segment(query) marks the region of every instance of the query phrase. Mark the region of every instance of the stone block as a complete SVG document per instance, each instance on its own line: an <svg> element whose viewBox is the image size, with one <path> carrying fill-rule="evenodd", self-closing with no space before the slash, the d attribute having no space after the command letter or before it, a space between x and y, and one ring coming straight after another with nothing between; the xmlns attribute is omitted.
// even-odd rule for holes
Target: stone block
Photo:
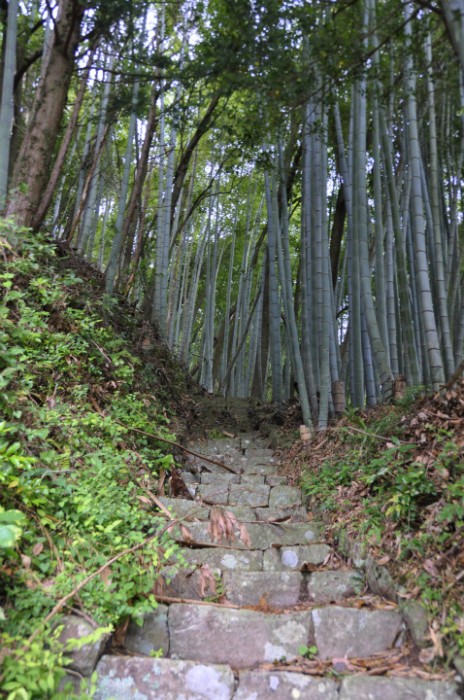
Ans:
<svg viewBox="0 0 464 700"><path fill-rule="evenodd" d="M252 508L248 506L234 505L227 505L226 510L232 513L238 520L246 523L256 521L257 517L255 512Z"/></svg>
<svg viewBox="0 0 464 700"><path fill-rule="evenodd" d="M333 680L312 677L308 675L298 673L280 672L242 671L239 675L239 683L238 688L234 696L234 700L269 700L273 698L277 700L338 700L338 694L337 687Z"/></svg>
<svg viewBox="0 0 464 700"><path fill-rule="evenodd" d="M331 552L331 548L324 544L315 544L313 545L273 548L264 552L263 567L263 571L284 570L304 570L306 564L313 566L322 565Z"/></svg>
<svg viewBox="0 0 464 700"><path fill-rule="evenodd" d="M276 523L268 526L272 534L271 544L278 544L287 546L302 545L306 545L318 542L320 544L322 537L321 535L322 529L319 523L314 522L296 523Z"/></svg>
<svg viewBox="0 0 464 700"><path fill-rule="evenodd" d="M256 461L252 458L242 460L243 470L248 474L261 475L265 477L275 475L278 468L276 464L271 461L270 463L263 464L259 461L260 460Z"/></svg>
<svg viewBox="0 0 464 700"><path fill-rule="evenodd" d="M185 661L118 656L103 656L97 668L98 679L95 700L162 700L224 700L232 700L234 689L234 676L229 666L208 665Z"/></svg>
<svg viewBox="0 0 464 700"><path fill-rule="evenodd" d="M441 681L426 681L414 678L390 678L362 675L344 678L341 686L339 700L442 700L459 700L460 696L456 686L452 683Z"/></svg>
<svg viewBox="0 0 464 700"><path fill-rule="evenodd" d="M285 476L277 475L270 475L265 477L266 482L270 487L282 486L286 485L287 479Z"/></svg>
<svg viewBox="0 0 464 700"><path fill-rule="evenodd" d="M204 545L221 545L232 546L239 549L243 548L248 549L248 544L242 541L240 532L238 528L234 528L234 535L227 538L224 536L220 539L214 539L210 530L210 523L197 521L186 524L194 543ZM251 549L262 549L258 535L259 535L258 525L247 525L243 526L250 535L252 543ZM182 541L184 537L177 528L172 536L178 541ZM253 533L250 532L252 529Z"/></svg>
<svg viewBox="0 0 464 700"><path fill-rule="evenodd" d="M227 599L232 603L245 606L255 606L264 598L271 607L280 608L286 608L302 602L302 592L304 597L304 583L302 574L294 571L268 572L248 572L231 571L223 573L223 583Z"/></svg>
<svg viewBox="0 0 464 700"><path fill-rule="evenodd" d="M429 622L427 612L425 608L419 601L411 599L403 601L400 606L401 613L416 646L420 648L424 648L430 643Z"/></svg>
<svg viewBox="0 0 464 700"><path fill-rule="evenodd" d="M302 499L301 492L299 488L288 486L274 486L271 490L269 501L269 507L273 508L286 507L290 507L293 505L301 505Z"/></svg>
<svg viewBox="0 0 464 700"><path fill-rule="evenodd" d="M314 626L315 644L318 649L318 656L323 659L329 658L358 657L368 657L376 653L385 651L393 647L402 627L402 620L400 615L394 611L356 609L331 606L330 607L313 609L312 614Z"/></svg>
<svg viewBox="0 0 464 700"><path fill-rule="evenodd" d="M204 471L201 475L201 484L210 484L214 485L219 486L225 485L233 483L237 484L240 480L240 476L237 474L233 474L229 472L220 473L216 472L210 472Z"/></svg>
<svg viewBox="0 0 464 700"><path fill-rule="evenodd" d="M199 484L197 491L198 496L206 503L213 504L223 505L227 504L229 496L229 484L222 482L218 483L204 484Z"/></svg>
<svg viewBox="0 0 464 700"><path fill-rule="evenodd" d="M79 648L67 650L68 643L72 640L80 640L95 632L95 628L87 621L76 615L69 615L62 618L59 625L63 627L59 635L59 641L65 650L65 655L70 661L68 668L84 676L91 676L97 662L104 650L106 643L109 638L109 634L103 634L97 642L90 642Z"/></svg>
<svg viewBox="0 0 464 700"><path fill-rule="evenodd" d="M186 499L180 499L161 497L159 500L169 509L173 516L182 520L190 521L197 520L206 520L209 518L210 508L205 506L200 503Z"/></svg>
<svg viewBox="0 0 464 700"><path fill-rule="evenodd" d="M366 562L366 571L367 581L372 592L379 596L395 602L398 600L395 583L390 573L386 567L377 564L371 557L367 557Z"/></svg>
<svg viewBox="0 0 464 700"><path fill-rule="evenodd" d="M306 508L293 506L288 508L257 508L255 512L258 520L271 521L284 521L286 520L292 522L308 522Z"/></svg>
<svg viewBox="0 0 464 700"><path fill-rule="evenodd" d="M237 549L215 548L210 549L206 548L199 548L197 549L183 549L183 555L185 560L193 564L207 564L211 569L253 571L262 571L263 567L263 552L258 550L243 550Z"/></svg>
<svg viewBox="0 0 464 700"><path fill-rule="evenodd" d="M254 465L277 465L277 460L273 457L274 453L273 450L266 448L262 448L255 446L253 446L245 450L245 455L248 461Z"/></svg>
<svg viewBox="0 0 464 700"><path fill-rule="evenodd" d="M255 508L268 506L270 487L263 484L251 484L237 485L233 484L230 486L229 501L229 505L243 505Z"/></svg>
<svg viewBox="0 0 464 700"><path fill-rule="evenodd" d="M193 569L179 571L166 585L162 594L174 598L180 598L192 600L203 600L207 598L212 599L217 593L217 578L220 578L220 569L213 569L208 566L208 577L201 571L201 567L196 567Z"/></svg>
<svg viewBox="0 0 464 700"><path fill-rule="evenodd" d="M166 605L159 604L155 610L144 615L141 626L134 620L130 620L125 639L125 648L130 652L147 656L152 652L162 650L163 656L167 656L169 651L169 633L167 619L168 609Z"/></svg>
<svg viewBox="0 0 464 700"><path fill-rule="evenodd" d="M266 662L272 662L282 658L291 659L297 657L300 645L308 645L312 635L311 612L304 612L281 615L267 614L245 609L232 609L206 605L200 606L192 605L171 605L169 611L169 624L171 644L171 657L213 663L228 663L234 668L243 668Z"/></svg>
<svg viewBox="0 0 464 700"><path fill-rule="evenodd" d="M309 575L307 592L309 600L319 603L325 603L338 602L346 598L352 597L358 593L363 584L362 576L358 572L351 570L335 570L331 571L325 571L315 572Z"/></svg>
<svg viewBox="0 0 464 700"><path fill-rule="evenodd" d="M265 475L243 473L241 476L240 481L241 484L260 484L264 485L265 481Z"/></svg>

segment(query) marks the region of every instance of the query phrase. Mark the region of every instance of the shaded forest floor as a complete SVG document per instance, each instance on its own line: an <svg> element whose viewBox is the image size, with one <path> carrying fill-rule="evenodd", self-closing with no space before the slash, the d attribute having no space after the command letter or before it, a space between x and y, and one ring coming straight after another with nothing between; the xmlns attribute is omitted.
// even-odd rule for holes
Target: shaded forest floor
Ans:
<svg viewBox="0 0 464 700"><path fill-rule="evenodd" d="M300 418L297 405L279 409L256 401L223 399L205 394L173 358L155 330L135 309L114 297L104 296L101 274L48 242L6 229L0 241L1 322L0 327L0 488L0 579L1 691L7 694L25 687L31 698L71 698L57 690L63 657L52 628L61 612L75 610L99 624L116 628L124 618L153 606L153 582L162 569L164 557L176 550L152 500L184 457L180 444L187 439L258 430L279 453L290 482L302 486L313 509L322 514L335 543L343 534L366 544L377 563L386 565L400 586L401 598L421 598L430 615L429 639L421 660L433 669L464 653L464 457L464 386L462 382L434 396L408 396L398 404L365 411L349 411L325 433L302 445L297 434Z"/></svg>

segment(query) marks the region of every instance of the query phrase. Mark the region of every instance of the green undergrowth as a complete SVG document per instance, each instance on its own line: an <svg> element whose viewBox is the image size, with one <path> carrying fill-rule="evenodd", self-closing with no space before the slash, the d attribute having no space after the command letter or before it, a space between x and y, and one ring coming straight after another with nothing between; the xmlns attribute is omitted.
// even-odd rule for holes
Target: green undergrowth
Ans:
<svg viewBox="0 0 464 700"><path fill-rule="evenodd" d="M367 412L350 411L333 431L329 451L321 461L320 456L307 460L302 470L302 488L332 524L334 532L346 529L353 538L366 542L374 556L385 561L395 577L405 598L414 597L421 600L429 611L430 625L430 649L423 656L432 664L448 662L457 655L464 656L464 581L462 574L464 543L464 442L461 430L450 429L449 425L461 426L463 422L460 418L464 404L464 385L452 392L455 405L443 395L417 399L412 392L397 404Z"/></svg>
<svg viewBox="0 0 464 700"><path fill-rule="evenodd" d="M129 616L138 616L156 606L153 584L169 561L177 560L178 551L150 500L161 469L168 470L174 462L164 443L130 430L136 428L169 439L176 439L170 429L170 412L157 395L141 361L131 353L129 346L105 321L105 299L92 292L91 284L56 260L55 246L4 221L0 225L0 645L0 696L12 700L73 699L73 690L59 688L67 661L58 641L60 615L78 609L103 629L113 629ZM85 697L93 695L90 680Z"/></svg>

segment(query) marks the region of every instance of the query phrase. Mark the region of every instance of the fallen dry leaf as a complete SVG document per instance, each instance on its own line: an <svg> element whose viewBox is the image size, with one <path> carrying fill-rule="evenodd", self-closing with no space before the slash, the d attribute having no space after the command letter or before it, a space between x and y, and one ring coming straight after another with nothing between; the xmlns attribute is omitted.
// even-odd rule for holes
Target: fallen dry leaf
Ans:
<svg viewBox="0 0 464 700"><path fill-rule="evenodd" d="M213 542L220 542L224 540L231 542L235 542L237 538L236 530L239 538L246 547L251 547L251 542L247 528L243 523L239 522L233 513L218 506L211 507L208 530Z"/></svg>
<svg viewBox="0 0 464 700"><path fill-rule="evenodd" d="M216 580L211 570L207 564L204 564L199 567L199 593L201 598L204 598L208 596L215 596L217 593L217 587Z"/></svg>
<svg viewBox="0 0 464 700"><path fill-rule="evenodd" d="M34 556L38 556L43 551L44 547L43 543L39 542L35 544L32 549L32 553Z"/></svg>
<svg viewBox="0 0 464 700"><path fill-rule="evenodd" d="M428 647L423 649L422 649L419 654L419 659L421 663L425 664L429 664L433 662L433 661L436 657L436 653L434 648L432 647Z"/></svg>
<svg viewBox="0 0 464 700"><path fill-rule="evenodd" d="M439 578L439 574L435 566L435 563L430 559L426 559L423 563L423 567L426 572L433 578Z"/></svg>
<svg viewBox="0 0 464 700"><path fill-rule="evenodd" d="M31 557L27 555L21 554L21 560L23 565L25 569L29 569L31 566L32 561Z"/></svg>
<svg viewBox="0 0 464 700"><path fill-rule="evenodd" d="M180 526L182 541L186 543L187 544L195 544L195 540L193 536L188 528L182 524Z"/></svg>
<svg viewBox="0 0 464 700"><path fill-rule="evenodd" d="M100 572L100 577L104 584L108 587L111 585L111 572L110 567L107 567Z"/></svg>

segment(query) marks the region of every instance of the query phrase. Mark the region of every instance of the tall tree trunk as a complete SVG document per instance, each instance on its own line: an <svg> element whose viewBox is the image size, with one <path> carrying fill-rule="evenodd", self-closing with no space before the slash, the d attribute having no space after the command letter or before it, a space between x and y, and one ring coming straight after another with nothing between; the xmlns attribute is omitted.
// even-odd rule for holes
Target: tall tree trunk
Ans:
<svg viewBox="0 0 464 700"><path fill-rule="evenodd" d="M425 232L424 209L421 182L421 155L419 142L416 99L416 76L410 48L407 54L405 69L406 107L407 118L406 131L408 138L408 150L412 189L411 196L411 223L416 267L420 309L424 331L432 382L435 386L444 382L444 373L430 284ZM406 22L405 29L407 40L409 45L412 32L411 23L411 7L406 3L405 10L405 16Z"/></svg>
<svg viewBox="0 0 464 700"><path fill-rule="evenodd" d="M121 232L121 238L119 250L121 250L127 236L135 215L136 209L142 192L148 169L148 162L150 150L157 124L157 105L158 89L155 85L152 91L150 107L145 132L145 136L136 170L133 187L129 199ZM105 288L108 294L113 292L116 278L116 271L111 268L105 272Z"/></svg>
<svg viewBox="0 0 464 700"><path fill-rule="evenodd" d="M120 261L120 255L122 244L122 231L124 220L131 168L132 160L133 144L137 122L137 117L136 110L139 88L139 81L135 80L132 91L132 106L128 130L122 177L119 195L117 220L116 218L114 235L108 265L105 274L105 284L107 293L112 293L115 283L118 265Z"/></svg>
<svg viewBox="0 0 464 700"><path fill-rule="evenodd" d="M93 47L89 56L84 74L82 77L79 88L74 102L73 111L64 136L61 142L57 156L48 182L32 221L32 227L35 231L41 226L51 202L66 158L73 134L75 130L85 94L88 78L92 64L95 51L95 47Z"/></svg>
<svg viewBox="0 0 464 700"><path fill-rule="evenodd" d="M189 141L185 150L181 157L176 169L174 177L172 196L172 205L171 222L172 222L176 208L187 172L189 164L196 147L204 134L208 131L217 105L220 99L220 95L214 95L211 100L193 135Z"/></svg>
<svg viewBox="0 0 464 700"><path fill-rule="evenodd" d="M268 239L269 279L269 319L270 341L270 352L272 379L272 400L279 403L282 399L282 368L281 335L280 327L281 321L281 305L278 282L277 269L277 229L279 223L276 219L276 213L272 201L272 192L274 185L274 171L271 178L266 171L265 174Z"/></svg>
<svg viewBox="0 0 464 700"><path fill-rule="evenodd" d="M80 38L80 28L86 7L77 0L60 0L54 27L53 41L43 76L37 88L31 115L20 149L13 173L9 198L6 209L6 215L13 217L20 225L31 226L48 178L55 145L73 71L76 51Z"/></svg>
<svg viewBox="0 0 464 700"><path fill-rule="evenodd" d="M10 148L14 110L14 78L16 66L16 50L17 28L18 0L9 0L8 7L6 38L4 50L3 74L2 78L0 112L0 212L4 209L7 194L10 156Z"/></svg>

